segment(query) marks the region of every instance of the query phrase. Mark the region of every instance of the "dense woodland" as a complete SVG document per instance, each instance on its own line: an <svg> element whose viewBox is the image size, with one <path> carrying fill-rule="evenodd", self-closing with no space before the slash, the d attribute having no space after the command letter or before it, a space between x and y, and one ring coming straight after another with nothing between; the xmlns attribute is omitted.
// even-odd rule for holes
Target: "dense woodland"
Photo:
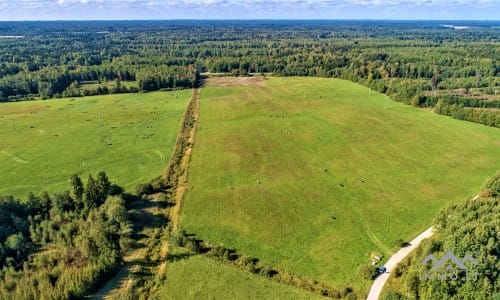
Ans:
<svg viewBox="0 0 500 300"><path fill-rule="evenodd" d="M100 172L96 179L89 175L86 186L76 174L70 177L70 191L50 195L43 193L39 196L30 195L25 199L21 200L8 196L0 196L0 299L68 299L81 298L96 289L121 264L124 251L130 246L131 240L132 226L125 204L126 195L120 187L111 183L104 172Z"/></svg>
<svg viewBox="0 0 500 300"><path fill-rule="evenodd" d="M189 88L197 86L202 72L221 73L242 76L254 73L269 73L280 76L314 76L343 78L366 85L399 101L421 107L436 108L434 112L470 121L500 127L500 65L499 22L459 22L471 28L459 30L443 26L443 22L349 21L123 21L114 22L1 22L0 29L3 35L17 37L0 39L0 101L76 96L130 92L144 92L162 89Z"/></svg>

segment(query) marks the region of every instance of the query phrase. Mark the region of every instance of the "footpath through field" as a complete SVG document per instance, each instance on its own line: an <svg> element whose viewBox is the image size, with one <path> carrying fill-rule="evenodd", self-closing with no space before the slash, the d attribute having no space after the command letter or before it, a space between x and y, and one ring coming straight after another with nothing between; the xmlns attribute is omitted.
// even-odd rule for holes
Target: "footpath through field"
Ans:
<svg viewBox="0 0 500 300"><path fill-rule="evenodd" d="M162 204L161 193L147 198L142 198L133 202L131 208L134 212L134 225L137 236L142 237L135 241L135 246L123 256L124 266L93 295L88 298L94 299L119 299L129 291L133 285L133 279L129 276L139 270L144 269L147 255L150 250L148 247L148 241L157 229L162 227L165 222L164 204Z"/></svg>

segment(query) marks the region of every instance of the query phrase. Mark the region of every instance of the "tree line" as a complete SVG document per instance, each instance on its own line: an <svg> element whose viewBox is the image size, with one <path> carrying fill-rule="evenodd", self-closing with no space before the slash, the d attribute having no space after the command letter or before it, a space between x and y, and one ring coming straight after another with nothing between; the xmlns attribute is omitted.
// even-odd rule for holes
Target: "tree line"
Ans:
<svg viewBox="0 0 500 300"><path fill-rule="evenodd" d="M196 86L202 72L223 73L240 76L255 73L271 73L281 76L313 76L342 78L363 84L404 103L433 108L442 99L442 106L455 106L452 113L444 109L436 112L493 126L499 126L498 99L495 95L500 87L500 53L498 49L498 35L493 25L487 22L475 22L471 29L460 31L442 27L438 22L330 21L263 21L235 22L185 21L123 22L42 22L34 26L27 23L1 23L0 28L10 34L25 35L22 39L0 39L0 101L12 101L26 99L92 95L122 92L144 92L162 89L189 88ZM135 82L134 88L123 85L112 87L84 87L87 82L111 82ZM473 96L474 90L479 96Z"/></svg>

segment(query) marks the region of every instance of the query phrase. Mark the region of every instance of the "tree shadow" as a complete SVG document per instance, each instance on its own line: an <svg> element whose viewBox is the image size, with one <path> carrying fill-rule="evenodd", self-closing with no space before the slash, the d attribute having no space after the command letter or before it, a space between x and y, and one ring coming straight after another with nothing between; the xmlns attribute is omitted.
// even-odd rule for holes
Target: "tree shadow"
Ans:
<svg viewBox="0 0 500 300"><path fill-rule="evenodd" d="M167 261L170 262L174 262L186 259L196 254L188 252L186 252L184 253L169 253L167 256Z"/></svg>

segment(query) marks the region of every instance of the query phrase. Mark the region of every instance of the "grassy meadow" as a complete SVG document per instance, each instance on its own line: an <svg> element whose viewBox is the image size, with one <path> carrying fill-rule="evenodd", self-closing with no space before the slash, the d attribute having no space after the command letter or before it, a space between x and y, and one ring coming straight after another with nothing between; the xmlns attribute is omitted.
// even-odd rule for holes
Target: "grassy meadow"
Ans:
<svg viewBox="0 0 500 300"><path fill-rule="evenodd" d="M0 109L0 194L12 194L19 197L25 197L29 192L38 193L44 190L51 192L67 190L69 176L74 173L79 174L85 182L89 173L94 175L101 170L106 172L111 180L123 186L128 190L133 190L137 184L146 182L159 175L165 168L171 155L183 114L191 94L191 90L183 91L147 93L141 94L121 94L81 98L11 103L1 103Z"/></svg>
<svg viewBox="0 0 500 300"><path fill-rule="evenodd" d="M211 259L201 256L193 256L186 259L174 262L168 265L166 273L167 279L166 283L157 296L158 299L271 299L323 299L313 294L290 286L284 285L237 268L218 263Z"/></svg>
<svg viewBox="0 0 500 300"><path fill-rule="evenodd" d="M202 239L234 248L241 254L252 256L283 269L329 283L351 286L362 293L367 291L370 283L359 278L356 271L359 265L369 263L369 255L373 252L384 254L386 258L394 251L397 239L409 240L430 225L437 212L448 205L476 194L484 181L500 167L500 133L498 129L456 120L394 102L387 97L350 82L333 79L305 78L271 78L262 86L207 87L202 89L200 115L188 180L189 188L183 203L180 227Z"/></svg>

